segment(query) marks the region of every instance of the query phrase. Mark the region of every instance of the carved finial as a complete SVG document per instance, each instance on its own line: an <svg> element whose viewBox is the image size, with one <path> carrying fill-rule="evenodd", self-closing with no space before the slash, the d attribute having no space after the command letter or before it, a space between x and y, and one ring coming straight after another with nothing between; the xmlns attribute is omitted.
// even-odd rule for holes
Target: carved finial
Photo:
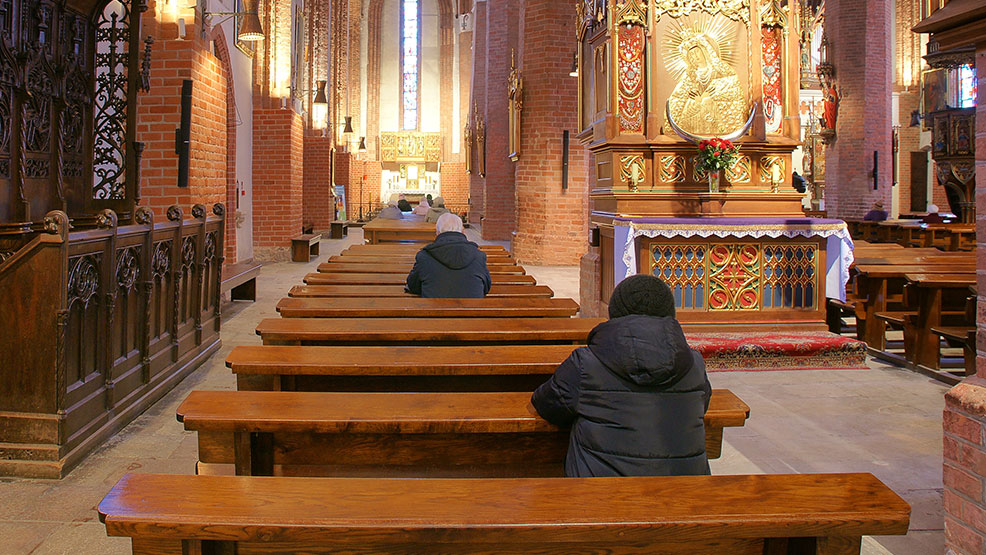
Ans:
<svg viewBox="0 0 986 555"><path fill-rule="evenodd" d="M143 225L152 225L153 221L153 212L149 208L145 206L141 206L136 209L134 216L134 220L136 224Z"/></svg>
<svg viewBox="0 0 986 555"><path fill-rule="evenodd" d="M43 221L43 229L45 233L56 235L60 235L64 239L66 239L69 231L69 221L68 216L62 211L57 210L47 213Z"/></svg>
<svg viewBox="0 0 986 555"><path fill-rule="evenodd" d="M178 222L182 220L183 216L183 212L181 208L177 205L173 205L168 208L166 215L168 220L174 222Z"/></svg>
<svg viewBox="0 0 986 555"><path fill-rule="evenodd" d="M96 224L99 229L109 229L117 227L118 222L118 218L116 213L110 209L105 209L96 215Z"/></svg>
<svg viewBox="0 0 986 555"><path fill-rule="evenodd" d="M216 216L221 217L225 217L226 211L225 205L222 203L215 203L213 207L213 212Z"/></svg>
<svg viewBox="0 0 986 555"><path fill-rule="evenodd" d="M200 219L204 219L206 216L206 207L202 204L195 204L192 209L192 214L193 218Z"/></svg>

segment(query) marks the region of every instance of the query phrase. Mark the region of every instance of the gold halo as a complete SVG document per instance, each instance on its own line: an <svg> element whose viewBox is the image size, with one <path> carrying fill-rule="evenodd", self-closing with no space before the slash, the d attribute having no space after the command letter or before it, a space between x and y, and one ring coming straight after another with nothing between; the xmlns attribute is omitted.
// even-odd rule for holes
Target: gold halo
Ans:
<svg viewBox="0 0 986 555"><path fill-rule="evenodd" d="M712 16L701 14L691 17L671 20L665 34L664 46L665 67L676 82L687 69L687 65L680 50L682 43L691 38L701 35L707 36L715 49L717 55L722 61L730 66L735 66L735 54L733 47L737 38L737 29L735 23L720 15Z"/></svg>

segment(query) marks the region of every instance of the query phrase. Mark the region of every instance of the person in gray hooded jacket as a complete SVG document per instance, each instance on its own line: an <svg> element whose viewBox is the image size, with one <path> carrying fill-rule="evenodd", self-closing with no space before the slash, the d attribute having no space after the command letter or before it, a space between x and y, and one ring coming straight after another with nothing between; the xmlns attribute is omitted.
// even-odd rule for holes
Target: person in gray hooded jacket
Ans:
<svg viewBox="0 0 986 555"><path fill-rule="evenodd" d="M637 275L624 280L614 290L609 307L610 320L590 331L587 346L576 349L556 370L552 377L534 392L531 401L541 418L561 427L571 426L569 446L565 463L565 475L573 477L693 475L710 474L705 448L704 415L708 407L711 389L701 355L689 347L675 315L673 293L663 281L651 275Z"/></svg>

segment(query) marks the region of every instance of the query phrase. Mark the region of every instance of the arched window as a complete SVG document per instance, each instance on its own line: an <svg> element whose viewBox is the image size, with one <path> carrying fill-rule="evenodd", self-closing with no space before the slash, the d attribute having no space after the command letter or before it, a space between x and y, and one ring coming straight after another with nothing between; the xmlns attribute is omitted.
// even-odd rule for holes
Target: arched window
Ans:
<svg viewBox="0 0 986 555"><path fill-rule="evenodd" d="M402 103L402 130L417 130L419 121L419 78L420 56L420 0L401 0L401 45Z"/></svg>

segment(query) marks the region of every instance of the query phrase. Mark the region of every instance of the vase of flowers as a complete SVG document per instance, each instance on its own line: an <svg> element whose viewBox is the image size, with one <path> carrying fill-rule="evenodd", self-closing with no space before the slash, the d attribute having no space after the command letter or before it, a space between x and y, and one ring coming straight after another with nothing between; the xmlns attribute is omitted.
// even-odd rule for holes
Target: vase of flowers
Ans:
<svg viewBox="0 0 986 555"><path fill-rule="evenodd" d="M709 180L709 193L719 193L721 173L734 165L738 155L739 147L730 141L725 139L714 138L700 142L698 146L697 169L707 175Z"/></svg>

